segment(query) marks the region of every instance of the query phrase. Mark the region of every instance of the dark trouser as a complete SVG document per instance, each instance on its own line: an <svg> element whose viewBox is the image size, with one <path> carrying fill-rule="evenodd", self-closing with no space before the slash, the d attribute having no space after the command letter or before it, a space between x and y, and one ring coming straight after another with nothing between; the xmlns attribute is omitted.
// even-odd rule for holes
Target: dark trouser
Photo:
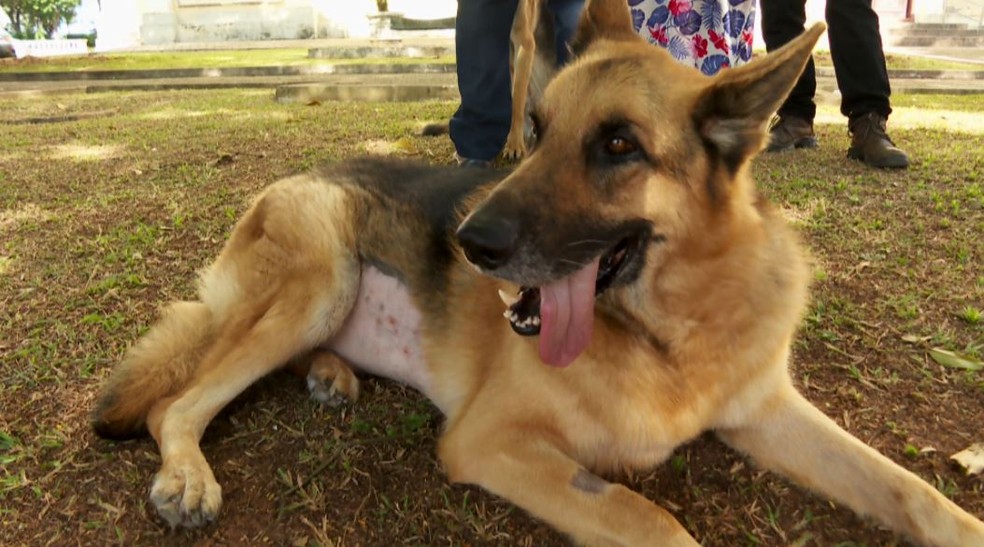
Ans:
<svg viewBox="0 0 984 547"><path fill-rule="evenodd" d="M509 64L511 28L518 0L459 0L456 21L456 53L458 85L462 102L450 122L450 135L459 156L470 159L491 160L501 151L509 131L511 112L511 85ZM549 13L541 11L542 16L553 16L557 41L558 63L562 64L567 58L567 44L572 38L584 0L548 0L547 7Z"/></svg>
<svg viewBox="0 0 984 547"><path fill-rule="evenodd" d="M871 0L827 0L825 16L828 26L828 38L838 86L842 96L841 113L850 118L874 112L887 118L891 111L889 99L891 92L879 30L878 16L871 8ZM805 0L759 0L763 36L768 52L777 49L799 35L805 28ZM816 107L813 101L816 88L815 68L812 58L786 101L779 110L779 114L801 117L812 121L815 116Z"/></svg>

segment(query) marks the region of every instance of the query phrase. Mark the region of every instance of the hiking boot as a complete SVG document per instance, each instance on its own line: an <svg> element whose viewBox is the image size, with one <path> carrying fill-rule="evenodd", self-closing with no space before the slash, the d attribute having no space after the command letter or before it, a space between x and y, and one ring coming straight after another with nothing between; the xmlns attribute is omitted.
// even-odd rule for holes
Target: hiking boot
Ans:
<svg viewBox="0 0 984 547"><path fill-rule="evenodd" d="M847 154L849 158L859 160L868 165L878 168L906 168L909 162L905 152L896 147L886 132L886 118L874 112L870 112L851 120L849 124L849 132L852 138L852 142Z"/></svg>
<svg viewBox="0 0 984 547"><path fill-rule="evenodd" d="M813 127L812 121L796 116L787 115L774 117L770 129L770 139L767 148L767 152L778 152L803 148L817 148L817 141Z"/></svg>

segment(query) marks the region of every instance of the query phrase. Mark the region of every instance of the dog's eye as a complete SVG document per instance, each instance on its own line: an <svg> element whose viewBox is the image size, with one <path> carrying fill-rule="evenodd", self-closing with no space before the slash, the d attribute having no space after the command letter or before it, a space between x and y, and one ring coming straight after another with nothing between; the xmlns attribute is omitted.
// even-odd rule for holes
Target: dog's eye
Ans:
<svg viewBox="0 0 984 547"><path fill-rule="evenodd" d="M589 162L599 168L614 167L647 159L647 155L641 145L633 125L627 122L617 119L600 125L593 135L589 135L585 142L585 151Z"/></svg>
<svg viewBox="0 0 984 547"><path fill-rule="evenodd" d="M624 156L636 152L638 148L633 142L623 137L615 136L608 140L605 145L605 149L608 154L614 156Z"/></svg>

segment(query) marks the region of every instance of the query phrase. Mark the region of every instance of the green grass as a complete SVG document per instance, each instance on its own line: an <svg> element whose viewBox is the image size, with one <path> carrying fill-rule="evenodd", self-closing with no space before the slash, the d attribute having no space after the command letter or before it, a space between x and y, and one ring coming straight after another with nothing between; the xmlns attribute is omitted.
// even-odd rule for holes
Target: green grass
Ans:
<svg viewBox="0 0 984 547"><path fill-rule="evenodd" d="M151 440L114 444L94 439L86 424L98 385L129 344L152 323L162 302L194 297L194 276L216 253L249 200L272 181L318 164L385 148L434 163L451 163L453 150L447 138L420 138L412 133L421 121L446 119L457 105L446 102L403 104L327 103L312 106L276 104L266 90L212 90L141 93L71 94L44 101L0 98L0 122L70 113L110 113L67 123L4 125L4 145L0 150L0 355L0 520L9 544L147 544L208 542L289 545L491 544L559 546L568 543L515 508L473 488L449 485L434 455L441 421L438 411L413 391L388 382L366 380L359 403L333 411L308 401L300 379L277 374L259 383L219 416L206 433L203 445L229 498L218 522L200 533L171 532L155 519L144 498L160 459ZM833 105L821 105L818 120L820 149L761 157L752 168L762 193L788 216L812 252L814 269L811 303L794 347L792 375L824 412L935 484L976 515L984 515L984 495L979 479L965 477L947 463L948 451L962 449L957 433L980 431L984 372L941 366L927 355L935 347L978 360L983 346L984 237L984 100L966 96L896 95L889 130L914 161L908 171L875 171L846 158L846 121ZM831 504L766 473L707 437L680 449L659 470L616 478L665 506L707 545L890 544L892 538Z"/></svg>
<svg viewBox="0 0 984 547"><path fill-rule="evenodd" d="M69 71L171 69L188 68L216 68L278 66L304 66L330 64L399 64L454 63L453 57L421 58L405 58L328 59L308 58L307 48L287 48L283 49L269 49L169 52L146 52L91 54L84 56L31 59L0 63L0 72L46 72Z"/></svg>

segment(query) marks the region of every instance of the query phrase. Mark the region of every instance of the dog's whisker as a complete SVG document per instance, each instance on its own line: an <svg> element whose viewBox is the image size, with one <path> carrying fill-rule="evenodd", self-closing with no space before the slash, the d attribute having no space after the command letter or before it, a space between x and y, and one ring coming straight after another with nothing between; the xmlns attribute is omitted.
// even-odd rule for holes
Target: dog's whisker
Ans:
<svg viewBox="0 0 984 547"><path fill-rule="evenodd" d="M581 240L568 243L566 247L572 247L582 245L603 245L607 243L603 240L593 239L587 239L585 240Z"/></svg>

